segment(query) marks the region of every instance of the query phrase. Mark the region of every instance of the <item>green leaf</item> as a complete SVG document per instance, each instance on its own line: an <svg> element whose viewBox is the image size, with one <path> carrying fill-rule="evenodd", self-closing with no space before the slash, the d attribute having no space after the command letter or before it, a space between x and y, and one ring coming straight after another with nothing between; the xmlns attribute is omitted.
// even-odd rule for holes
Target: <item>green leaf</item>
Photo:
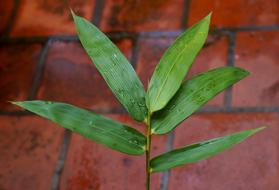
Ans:
<svg viewBox="0 0 279 190"><path fill-rule="evenodd" d="M189 80L185 81L181 86L181 87L172 99L165 108L154 114L152 118L152 134L164 134L172 130L180 123L201 107L203 105L218 94L228 87L249 75L249 73L242 69L234 67L222 67L197 75Z"/></svg>
<svg viewBox="0 0 279 190"><path fill-rule="evenodd" d="M248 137L264 129L266 127L262 127L254 129L243 131L219 138L212 139L207 141L201 142L168 152L152 159L150 163L151 168L151 172L158 172L167 170L174 167L186 164L191 163L211 157L225 150L242 141Z"/></svg>
<svg viewBox="0 0 279 190"><path fill-rule="evenodd" d="M159 110L163 108L173 96L179 88L192 63L205 42L208 34L209 27L211 14L210 14L193 26L177 38L170 48L168 48L156 67L155 71L153 75L149 84L147 95L147 105L151 113Z"/></svg>
<svg viewBox="0 0 279 190"><path fill-rule="evenodd" d="M12 102L12 103L43 117L48 119L68 129L96 142L107 146L113 149L127 154L138 155L143 154L145 149L145 136L136 130L118 122L105 117L99 115L91 111L82 109L68 104L55 102L43 101L24 101L22 102Z"/></svg>
<svg viewBox="0 0 279 190"><path fill-rule="evenodd" d="M126 109L131 116L136 120L140 121L144 120L146 114L145 93L144 88L141 82L137 76L132 66L125 57L115 45L96 27L88 21L81 17L77 16L72 12L79 38L83 46L98 70L110 88L117 98Z"/></svg>

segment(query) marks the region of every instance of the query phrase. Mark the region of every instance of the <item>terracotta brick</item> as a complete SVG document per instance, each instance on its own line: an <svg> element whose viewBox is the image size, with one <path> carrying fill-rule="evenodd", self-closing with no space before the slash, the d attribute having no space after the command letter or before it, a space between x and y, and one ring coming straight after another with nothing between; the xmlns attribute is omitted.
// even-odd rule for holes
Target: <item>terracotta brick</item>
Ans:
<svg viewBox="0 0 279 190"><path fill-rule="evenodd" d="M196 22L206 15L211 11L213 11L211 26L214 27L237 27L254 25L258 26L269 25L275 25L279 23L279 1L275 0L268 0L270 1L262 0L245 0L247 1L239 0L232 0L228 1L218 0L214 0L210 1L206 0L194 0L190 2L189 15L189 19L188 23L192 24Z"/></svg>
<svg viewBox="0 0 279 190"><path fill-rule="evenodd" d="M77 14L91 20L93 10L95 5L95 0L88 0L84 1L74 0L65 1L43 0L25 0L20 2L19 10L18 10L16 19L15 24L12 30L11 36L31 36L35 35L40 36L74 34L76 33L75 28L72 17L70 12L69 7L73 9Z"/></svg>
<svg viewBox="0 0 279 190"><path fill-rule="evenodd" d="M103 190L112 189L119 190L117 189L128 190L132 189L135 190L142 190L145 186L145 156L131 156L117 152L103 146L90 141L78 135L73 135L71 140L70 147L66 161L60 185L60 190L91 189ZM155 136L153 139L153 153L158 154L165 150L165 146L166 136ZM139 129L143 130L143 126L133 122L125 116L115 115L109 117L111 117L125 123L135 126ZM152 176L151 189L159 189L159 184L160 174L156 174Z"/></svg>
<svg viewBox="0 0 279 190"><path fill-rule="evenodd" d="M103 15L101 23L101 28L106 31L139 31L162 30L170 30L179 29L180 27L181 20L183 8L183 1L179 0L173 0L175 1L167 0L156 0L150 1L146 0L140 1L127 0L129 1L121 0L107 0L103 3L105 4L104 9Z"/></svg>
<svg viewBox="0 0 279 190"><path fill-rule="evenodd" d="M38 99L44 99L67 102L75 105L97 110L105 110L116 109L121 106L116 99L103 79L94 66L84 50L79 43L71 42L54 42L50 47L43 76L42 83L40 86L38 94ZM127 57L131 57L131 41L127 39L124 39L116 42L117 44Z"/></svg>
<svg viewBox="0 0 279 190"><path fill-rule="evenodd" d="M6 101L17 100L27 100L29 92L31 88L32 82L33 77L35 73L35 68L39 58L40 52L42 47L41 44L33 44L31 45L1 45L0 50L0 60L1 58L0 67L0 110L5 111L10 111L18 109L10 104Z"/></svg>
<svg viewBox="0 0 279 190"><path fill-rule="evenodd" d="M1 2L0 11L1 15L0 13L0 24L1 22L0 29L0 36L4 31L6 28L7 30L8 24L9 22L11 17L14 5L14 1L8 0L2 0Z"/></svg>
<svg viewBox="0 0 279 190"><path fill-rule="evenodd" d="M170 46L174 39L170 38L144 38L139 41L139 47L137 67L137 71L146 88L156 66L166 49ZM201 51L189 72L186 78L189 78L201 72L205 72L211 69L218 67L225 66L226 64L227 49L228 44L225 36L215 36L211 35L208 39L207 44ZM224 94L220 94L207 104L211 106L223 106L223 100Z"/></svg>
<svg viewBox="0 0 279 190"><path fill-rule="evenodd" d="M236 106L279 106L279 78L278 74L279 70L279 58L278 54L279 44L277 43L279 39L279 33L275 31L273 32L245 32L237 34L235 64L236 66L241 67L249 71L250 71L251 75L245 79L233 88L233 105Z"/></svg>
<svg viewBox="0 0 279 190"><path fill-rule="evenodd" d="M48 190L51 186L51 181L59 154L61 141L63 136L63 129L58 127L51 123L35 116L12 117L2 116L0 118L1 123L0 132L0 189L3 190L7 189L12 190L20 190L24 189L33 190Z"/></svg>
<svg viewBox="0 0 279 190"><path fill-rule="evenodd" d="M216 189L221 190L246 190L261 189L275 190L279 188L279 167L278 152L279 133L278 129L279 121L279 115L276 113L218 113L214 114L202 114L193 116L176 129L175 136L174 147L179 147L204 140L227 135L231 133L258 127L262 125L268 125L269 127L263 131L249 138L245 141L226 151L214 157L191 164L177 167L172 170L169 189L205 189L212 190Z"/></svg>

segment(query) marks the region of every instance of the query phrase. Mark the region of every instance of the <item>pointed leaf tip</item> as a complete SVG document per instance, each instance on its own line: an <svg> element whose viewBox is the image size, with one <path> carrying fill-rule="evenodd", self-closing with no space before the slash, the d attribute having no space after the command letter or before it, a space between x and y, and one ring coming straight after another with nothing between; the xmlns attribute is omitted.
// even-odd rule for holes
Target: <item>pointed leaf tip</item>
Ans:
<svg viewBox="0 0 279 190"><path fill-rule="evenodd" d="M264 126L257 128L243 131L225 136L204 141L193 144L177 149L171 151L153 158L150 162L151 172L159 172L167 170L177 166L192 163L209 158L218 154L228 149L241 142L247 138L262 130L267 127Z"/></svg>
<svg viewBox="0 0 279 190"><path fill-rule="evenodd" d="M147 95L146 99L148 107L151 113L158 111L165 107L178 90L186 75L197 55L203 46L206 40L208 33L210 21L210 14L188 29L178 37L175 41L166 51L160 60L158 64L155 69L154 73L151 78L150 83L148 86Z"/></svg>
<svg viewBox="0 0 279 190"><path fill-rule="evenodd" d="M71 15L74 17L75 16L76 16L73 10L70 8Z"/></svg>

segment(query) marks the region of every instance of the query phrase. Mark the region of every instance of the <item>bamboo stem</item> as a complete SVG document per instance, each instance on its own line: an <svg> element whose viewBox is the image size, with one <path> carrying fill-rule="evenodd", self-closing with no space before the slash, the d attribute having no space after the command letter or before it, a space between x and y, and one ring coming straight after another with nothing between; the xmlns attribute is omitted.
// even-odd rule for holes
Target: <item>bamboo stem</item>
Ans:
<svg viewBox="0 0 279 190"><path fill-rule="evenodd" d="M151 144L151 128L150 117L151 117L150 113L148 113L146 123L146 190L150 190L150 160Z"/></svg>

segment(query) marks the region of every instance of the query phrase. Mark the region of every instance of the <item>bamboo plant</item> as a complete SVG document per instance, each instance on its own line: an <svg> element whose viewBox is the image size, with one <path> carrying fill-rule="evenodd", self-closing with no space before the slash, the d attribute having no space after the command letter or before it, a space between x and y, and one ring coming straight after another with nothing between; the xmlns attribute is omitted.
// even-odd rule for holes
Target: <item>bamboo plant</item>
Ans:
<svg viewBox="0 0 279 190"><path fill-rule="evenodd" d="M168 170L174 167L190 163L209 158L227 149L240 142L264 128L262 127L243 131L222 137L199 142L179 148L152 158L150 156L152 135L159 135L166 134L172 131L183 121L196 111L203 105L218 94L230 86L249 75L248 71L235 67L223 67L214 69L207 72L196 75L188 80L184 80L187 73L198 53L204 45L208 34L211 14L207 16L180 35L166 51L160 60L151 78L146 93L142 84L132 66L116 46L95 26L85 19L76 15L72 12L78 35L82 45L111 90L133 119L146 124L146 135L127 125L98 114L92 111L79 108L75 106L64 103L38 100L31 101L11 102L14 104L52 121L67 129L77 133L91 140L123 153L131 155L146 155L146 189L150 190L150 175L156 172L160 172Z"/></svg>

